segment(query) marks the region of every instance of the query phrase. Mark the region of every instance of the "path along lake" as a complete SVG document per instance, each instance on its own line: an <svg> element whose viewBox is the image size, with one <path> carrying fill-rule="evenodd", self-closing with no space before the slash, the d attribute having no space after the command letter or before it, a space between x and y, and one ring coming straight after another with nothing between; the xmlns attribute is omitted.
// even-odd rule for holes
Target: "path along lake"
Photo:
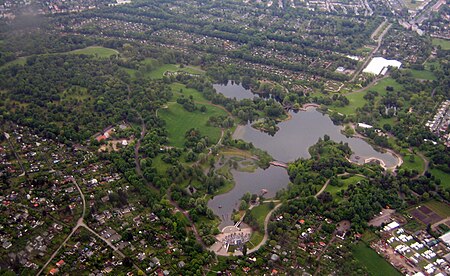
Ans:
<svg viewBox="0 0 450 276"><path fill-rule="evenodd" d="M247 142L251 142L256 147L267 151L275 160L285 162L292 162L299 158L310 158L308 149L317 142L319 138L323 138L327 134L333 141L348 143L354 153L351 157L351 160L362 164L366 158L374 157L383 161L387 167L395 166L398 162L397 158L390 153L381 153L373 149L373 147L365 141L359 138L349 138L341 133L342 127L334 125L328 115L321 113L314 108L309 108L305 111L299 111L298 113L290 112L291 119L278 124L279 128L278 132L273 136L252 128L250 124L238 127L233 136L236 139L242 139ZM222 221L218 229L221 229L225 226L233 224L231 216L233 209L238 209L241 197L247 192L259 194L263 188L269 192L265 195L266 198L273 197L277 191L287 187L289 180L286 169L271 166L267 170L257 169L254 173L232 171L235 182L235 186L230 192L215 197L208 202L208 206L220 217ZM230 97L226 90L216 88L217 91L223 93L225 96ZM232 86L239 86L245 90L242 86L236 84Z"/></svg>

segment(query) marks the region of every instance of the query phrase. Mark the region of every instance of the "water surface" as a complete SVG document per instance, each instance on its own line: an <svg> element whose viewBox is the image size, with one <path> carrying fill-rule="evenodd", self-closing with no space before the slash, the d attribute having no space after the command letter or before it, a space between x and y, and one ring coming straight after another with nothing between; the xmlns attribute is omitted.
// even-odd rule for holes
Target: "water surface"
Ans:
<svg viewBox="0 0 450 276"><path fill-rule="evenodd" d="M258 97L258 95L251 92L251 90L245 89L241 84L237 84L233 81L228 81L228 83L224 85L222 84L214 84L213 86L217 92L218 93L222 93L225 97L230 98L236 98L236 100L249 99L253 99L254 97Z"/></svg>
<svg viewBox="0 0 450 276"><path fill-rule="evenodd" d="M292 162L299 158L309 158L310 156L308 149L312 146L317 143L318 139L328 135L333 141L348 143L351 149L354 153L351 160L363 163L365 158L374 157L383 160L387 167L394 166L397 164L397 159L391 153L381 153L377 151L369 144L365 141L359 138L347 137L341 133L342 127L334 125L328 115L321 113L313 108L309 108L305 111L300 111L297 113L291 112L292 119L279 123L279 131L273 136L252 128L250 124L238 128L234 135L235 139L242 139L248 142L252 142L256 148L260 148L267 151L274 159L285 162Z"/></svg>
<svg viewBox="0 0 450 276"><path fill-rule="evenodd" d="M263 196L269 198L275 196L277 191L287 187L289 179L286 169L272 166L265 170L260 168L256 169L253 173L237 171L233 170L232 173L236 184L230 192L216 196L208 202L208 207L212 209L216 215L218 215L221 220L221 224L219 225L219 229L229 225L233 225L232 216L233 209L238 210L243 195L248 192L255 194L260 195L262 189L266 189L268 193Z"/></svg>

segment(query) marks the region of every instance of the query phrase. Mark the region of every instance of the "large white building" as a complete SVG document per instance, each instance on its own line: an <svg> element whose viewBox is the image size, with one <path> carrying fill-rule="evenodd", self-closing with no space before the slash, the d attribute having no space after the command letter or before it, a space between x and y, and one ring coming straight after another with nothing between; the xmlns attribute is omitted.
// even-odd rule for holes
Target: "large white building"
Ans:
<svg viewBox="0 0 450 276"><path fill-rule="evenodd" d="M376 75L385 75L390 65L391 67L400 68L402 63L396 60L388 60L382 57L374 57L363 71L364 73L368 73Z"/></svg>

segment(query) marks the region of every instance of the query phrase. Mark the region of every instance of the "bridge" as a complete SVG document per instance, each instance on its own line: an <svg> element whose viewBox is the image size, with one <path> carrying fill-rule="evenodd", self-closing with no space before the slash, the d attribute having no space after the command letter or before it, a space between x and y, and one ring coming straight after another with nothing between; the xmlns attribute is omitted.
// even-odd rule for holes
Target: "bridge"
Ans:
<svg viewBox="0 0 450 276"><path fill-rule="evenodd" d="M289 166L285 163L278 161L271 161L269 164L271 165L280 167L285 168L287 169L288 167Z"/></svg>

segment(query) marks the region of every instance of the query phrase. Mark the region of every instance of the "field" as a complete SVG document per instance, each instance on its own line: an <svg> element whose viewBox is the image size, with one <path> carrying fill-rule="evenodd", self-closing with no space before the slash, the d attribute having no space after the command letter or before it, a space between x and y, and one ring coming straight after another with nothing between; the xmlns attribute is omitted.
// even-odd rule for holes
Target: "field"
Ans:
<svg viewBox="0 0 450 276"><path fill-rule="evenodd" d="M424 204L426 206L431 209L435 212L440 216L445 217L449 217L450 215L450 207L449 205L435 200L432 200Z"/></svg>
<svg viewBox="0 0 450 276"><path fill-rule="evenodd" d="M432 200L413 208L409 211L412 216L419 221L426 225L435 223L449 216L450 216L450 206L444 203Z"/></svg>
<svg viewBox="0 0 450 276"><path fill-rule="evenodd" d="M186 67L180 68L180 66L179 65L171 64L164 64L153 70L145 74L145 76L150 78L153 79L159 79L163 78L165 72L169 71L170 72L175 72L180 71L185 72L191 74L202 74L203 72L199 69L197 69L193 67Z"/></svg>
<svg viewBox="0 0 450 276"><path fill-rule="evenodd" d="M166 123L168 132L169 142L170 146L183 147L185 140L185 132L192 128L196 128L200 130L201 135L207 135L212 143L216 143L221 135L221 129L207 125L208 118L212 116L226 115L226 112L219 108L209 105L207 106L207 110L204 114L198 110L191 112L186 111L180 104L172 102L168 104L168 108L159 110L159 115Z"/></svg>
<svg viewBox="0 0 450 276"><path fill-rule="evenodd" d="M404 159L404 161L400 168L411 170L415 170L421 173L423 172L425 168L425 164L422 158L419 156L415 154L412 154L413 157L414 155L414 160L411 162L410 158L411 154L404 156L403 161Z"/></svg>
<svg viewBox="0 0 450 276"><path fill-rule="evenodd" d="M347 189L350 184L355 184L363 179L364 179L364 177L354 175L356 176L352 176L346 179L339 178L339 182L343 184L342 185L341 187L337 186L328 185L326 189L324 190L326 191L333 195L334 199L335 198L341 199L337 194L339 191Z"/></svg>
<svg viewBox="0 0 450 276"><path fill-rule="evenodd" d="M260 227L260 229L264 229L264 221L267 215L270 211L271 209L269 203L264 203L260 205L255 207L251 210L251 212L256 219Z"/></svg>
<svg viewBox="0 0 450 276"><path fill-rule="evenodd" d="M180 83L174 83L170 85L172 89L174 96L174 98L177 98L177 96L183 95L187 98L191 96L192 96L194 101L199 102L203 102L209 104L202 94L196 90L192 88L188 88L184 85Z"/></svg>
<svg viewBox="0 0 450 276"><path fill-rule="evenodd" d="M432 43L432 44L438 46L442 46L440 47L444 50L450 50L450 41L448 40L441 39L435 38L433 38Z"/></svg>
<svg viewBox="0 0 450 276"><path fill-rule="evenodd" d="M116 55L120 53L116 50L99 46L90 46L92 47L88 47L81 49L75 50L67 53L76 54L95 55L96 57L103 58L107 58L113 55Z"/></svg>
<svg viewBox="0 0 450 276"><path fill-rule="evenodd" d="M411 72L412 76L417 79L430 80L436 80L436 77L433 72L426 70L416 70L410 69L409 72Z"/></svg>
<svg viewBox="0 0 450 276"><path fill-rule="evenodd" d="M438 169L431 169L431 174L438 179L442 180L441 181L441 186L445 188L446 188L450 187L450 174L447 173Z"/></svg>
<svg viewBox="0 0 450 276"><path fill-rule="evenodd" d="M359 92L356 92L346 95L350 103L344 107L332 107L332 109L343 114L350 115L355 113L357 107L361 107L360 108L364 106L367 101L364 99L364 95L370 90L377 91L379 95L384 95L387 93L386 88L388 86L394 87L394 91L400 90L402 87L402 85L397 83L394 79L388 77L377 82L375 85L367 87L367 88Z"/></svg>
<svg viewBox="0 0 450 276"><path fill-rule="evenodd" d="M391 275L401 275L401 273L399 272L384 259L380 256L373 250L365 244L360 242L354 246L352 250L354 256L357 260L359 262L367 268L368 272L372 275L382 275L386 276Z"/></svg>

